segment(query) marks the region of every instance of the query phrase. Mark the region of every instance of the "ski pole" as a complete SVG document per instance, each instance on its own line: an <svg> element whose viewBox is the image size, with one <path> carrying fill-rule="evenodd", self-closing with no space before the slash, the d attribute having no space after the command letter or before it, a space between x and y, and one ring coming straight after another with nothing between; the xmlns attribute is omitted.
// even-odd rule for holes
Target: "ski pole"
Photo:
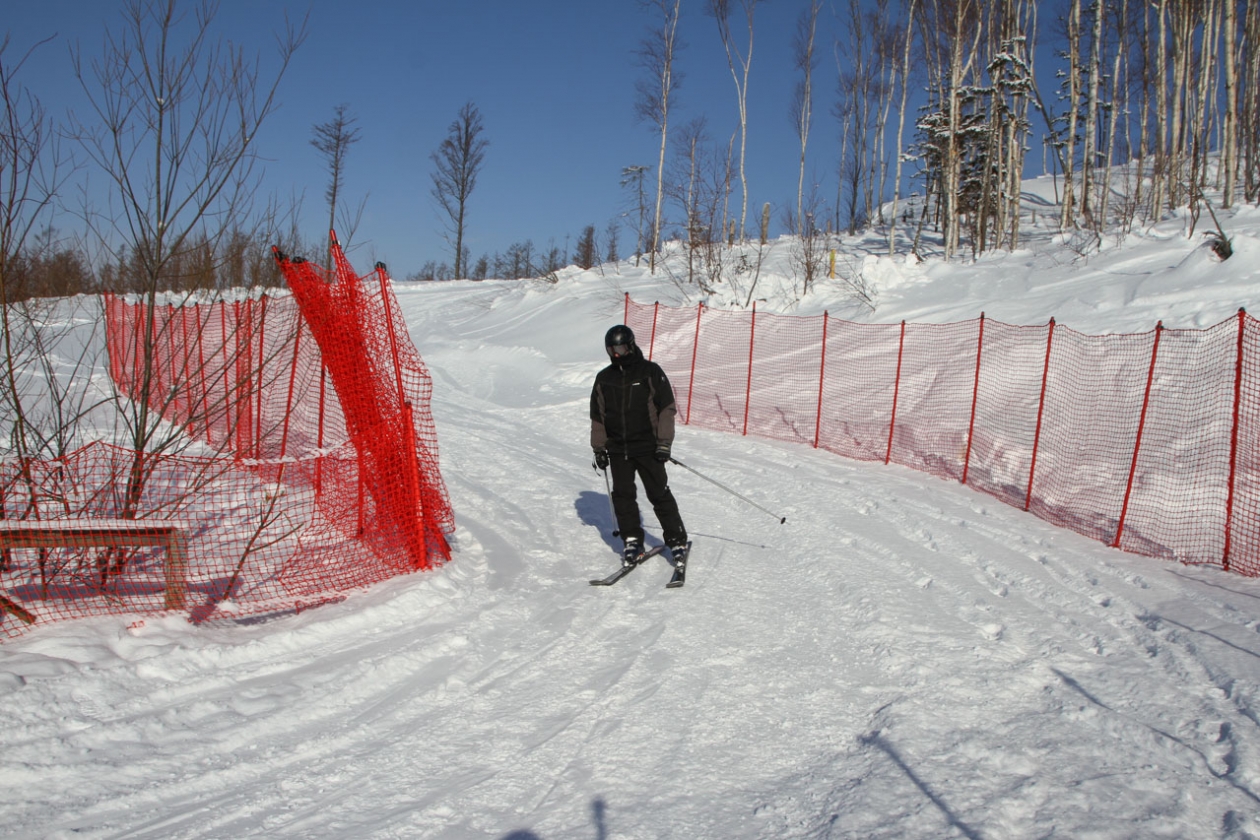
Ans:
<svg viewBox="0 0 1260 840"><path fill-rule="evenodd" d="M611 496L611 488L607 468L602 470L605 479L611 515L614 528L612 532L612 536L616 537L620 535L619 529L617 527L617 519L615 510Z"/></svg>
<svg viewBox="0 0 1260 840"><path fill-rule="evenodd" d="M713 479L706 476L689 466L671 457L670 462L679 466L691 472L701 478L715 485L761 511L779 520L780 524L785 524L787 517L781 517Z"/></svg>

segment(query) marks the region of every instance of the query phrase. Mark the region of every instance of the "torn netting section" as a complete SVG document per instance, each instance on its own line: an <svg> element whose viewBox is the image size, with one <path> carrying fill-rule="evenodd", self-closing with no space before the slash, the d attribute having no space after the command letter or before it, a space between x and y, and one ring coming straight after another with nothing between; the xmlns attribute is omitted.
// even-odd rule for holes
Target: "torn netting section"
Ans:
<svg viewBox="0 0 1260 840"><path fill-rule="evenodd" d="M163 444L149 451L96 442L53 461L0 461L0 537L10 541L0 556L0 636L20 634L32 622L114 613L152 614L182 603L196 619L296 610L341 597L347 590L447 562L453 515L439 468L436 432L430 409L431 379L409 336L383 266L360 278L334 244L333 273L299 260L278 260L293 293L242 296L238 299L151 306L109 294L103 300L110 374L133 425L144 405ZM140 543L139 533L177 533L181 552L169 546Z"/></svg>

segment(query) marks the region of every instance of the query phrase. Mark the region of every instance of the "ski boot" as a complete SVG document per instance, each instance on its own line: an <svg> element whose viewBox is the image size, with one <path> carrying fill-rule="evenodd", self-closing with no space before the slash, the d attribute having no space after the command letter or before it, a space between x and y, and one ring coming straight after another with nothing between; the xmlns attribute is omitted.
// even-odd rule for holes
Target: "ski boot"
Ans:
<svg viewBox="0 0 1260 840"><path fill-rule="evenodd" d="M679 570L685 570L685 567L690 546L690 543L684 541L680 543L668 546L673 559L675 568Z"/></svg>
<svg viewBox="0 0 1260 840"><path fill-rule="evenodd" d="M632 538L626 540L622 555L622 564L623 568L628 568L636 565L643 560L645 552L642 540Z"/></svg>

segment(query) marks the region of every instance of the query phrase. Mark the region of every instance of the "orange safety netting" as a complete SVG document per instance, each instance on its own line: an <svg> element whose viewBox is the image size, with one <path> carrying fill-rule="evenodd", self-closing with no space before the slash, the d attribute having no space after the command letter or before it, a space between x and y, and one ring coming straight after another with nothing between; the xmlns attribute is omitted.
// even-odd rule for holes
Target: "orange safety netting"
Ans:
<svg viewBox="0 0 1260 840"><path fill-rule="evenodd" d="M105 443L91 444L55 461L0 461L0 545L8 545L0 555L0 637L17 635L33 622L110 613L152 613L166 609L188 609L195 620L291 610L342 597L344 591L448 561L453 515L439 470L429 374L410 340L383 266L359 278L334 243L332 277L312 263L276 256L293 294L193 305L151 307L108 294L104 301L111 378L132 407L127 427L136 428L142 409L161 417L155 439L168 442L143 452Z"/></svg>
<svg viewBox="0 0 1260 840"><path fill-rule="evenodd" d="M1130 335L1086 335L1060 325L1014 326L984 318L953 324L859 324L823 316L805 317L694 308L682 309L634 303L627 294L625 317L646 353L664 368L673 383L681 420L700 427L802 443L856 459L896 463L965 484L1057 524L1126 551L1260 576L1260 326L1246 312L1208 329L1165 329Z"/></svg>

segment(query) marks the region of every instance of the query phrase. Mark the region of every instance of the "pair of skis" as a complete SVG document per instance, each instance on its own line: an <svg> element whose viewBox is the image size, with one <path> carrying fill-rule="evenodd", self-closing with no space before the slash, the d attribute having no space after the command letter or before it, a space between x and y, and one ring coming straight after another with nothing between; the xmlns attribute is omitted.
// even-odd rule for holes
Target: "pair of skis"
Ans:
<svg viewBox="0 0 1260 840"><path fill-rule="evenodd" d="M611 586L619 581L648 559L664 552L665 545L654 547L645 552L641 559L635 564L624 566L605 578L599 579L593 579L588 582L593 586ZM690 554L691 544L689 541L681 563L675 561L673 573L665 588L678 588L684 586L685 578L686 562Z"/></svg>

